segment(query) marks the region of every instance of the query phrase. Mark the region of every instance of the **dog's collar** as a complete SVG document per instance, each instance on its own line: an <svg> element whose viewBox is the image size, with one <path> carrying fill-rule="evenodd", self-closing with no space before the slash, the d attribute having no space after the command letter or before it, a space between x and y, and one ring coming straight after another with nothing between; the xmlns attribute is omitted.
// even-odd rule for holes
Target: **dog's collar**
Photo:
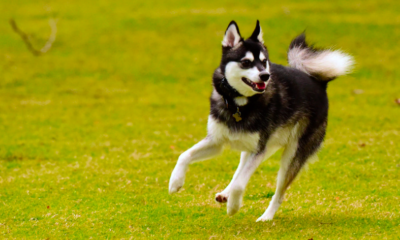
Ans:
<svg viewBox="0 0 400 240"><path fill-rule="evenodd" d="M231 116L235 118L236 122L238 122L242 120L239 106L235 103L234 98L243 96L235 89L230 85L225 77L223 77L219 85L219 89L216 90L221 94L223 98L226 105L229 111L236 112Z"/></svg>
<svg viewBox="0 0 400 240"><path fill-rule="evenodd" d="M239 92L230 85L225 77L223 77L219 85L219 89L220 93L224 98L225 99L234 99L234 98L242 96Z"/></svg>

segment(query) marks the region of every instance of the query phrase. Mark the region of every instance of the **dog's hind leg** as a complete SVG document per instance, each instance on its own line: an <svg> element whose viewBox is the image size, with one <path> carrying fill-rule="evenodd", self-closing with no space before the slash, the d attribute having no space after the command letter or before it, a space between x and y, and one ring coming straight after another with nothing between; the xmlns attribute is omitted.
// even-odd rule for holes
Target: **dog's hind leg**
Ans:
<svg viewBox="0 0 400 240"><path fill-rule="evenodd" d="M298 140L292 138L287 145L282 156L281 162L281 166L278 173L276 191L267 209L261 217L256 220L258 221L265 221L272 220L276 212L280 206L284 198L284 193L293 181L301 169L307 161L309 159L317 152L323 140L325 133L326 123L322 123L316 130L309 125L306 130Z"/></svg>
<svg viewBox="0 0 400 240"><path fill-rule="evenodd" d="M214 156L219 154L222 150L223 144L214 141L210 135L180 155L176 165L171 175L169 183L169 194L174 193L178 191L182 187L184 183L186 173L188 169L188 165L194 162L208 159Z"/></svg>
<svg viewBox="0 0 400 240"><path fill-rule="evenodd" d="M272 220L273 217L283 200L283 196L286 189L285 187L287 184L285 183L287 178L287 174L289 166L295 155L297 147L297 141L295 142L289 143L286 147L282 155L281 161L281 165L278 173L276 190L274 196L273 196L267 209L265 212L257 221L261 221Z"/></svg>

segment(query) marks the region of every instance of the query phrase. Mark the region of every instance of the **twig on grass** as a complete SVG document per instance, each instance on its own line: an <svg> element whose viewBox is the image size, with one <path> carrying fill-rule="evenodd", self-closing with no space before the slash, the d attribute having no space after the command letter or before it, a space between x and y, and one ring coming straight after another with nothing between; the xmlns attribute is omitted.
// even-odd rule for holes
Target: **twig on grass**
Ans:
<svg viewBox="0 0 400 240"><path fill-rule="evenodd" d="M30 38L28 34L19 29L14 19L10 19L10 24L15 32L19 35L20 35L22 39L28 48L28 50L32 52L35 56L38 56L45 53L50 50L50 49L56 38L57 30L57 20L50 18L49 20L49 24L51 29L51 33L45 45L39 50L35 49L30 41Z"/></svg>

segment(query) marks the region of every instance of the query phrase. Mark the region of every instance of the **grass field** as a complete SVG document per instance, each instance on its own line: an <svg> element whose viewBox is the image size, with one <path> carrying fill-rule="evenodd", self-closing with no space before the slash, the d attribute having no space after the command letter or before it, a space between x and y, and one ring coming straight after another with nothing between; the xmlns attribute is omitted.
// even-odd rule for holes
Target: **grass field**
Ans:
<svg viewBox="0 0 400 240"><path fill-rule="evenodd" d="M400 239L400 106L393 101L400 96L400 2L385 0L329 1L233 1L219 0L207 2L175 0L171 1L54 1L2 0L0 6L0 239L164 239ZM271 222L255 223L256 219L264 212L274 192L280 153L261 165L250 181L241 211L233 217L226 216L226 206L214 202L214 195L228 184L238 163L239 153L227 150L219 158L191 165L183 190L175 195L168 195L168 179L179 154L204 137L209 108L208 98L211 91L211 74L220 61L220 44L226 27L232 18L238 22L242 35L249 36L254 28L256 19L260 20L272 62L286 64L286 51L292 38L306 29L309 41L320 47L337 47L353 55L357 63L354 73L336 80L329 85L330 111L327 136L317 162L310 165L290 188L285 201ZM44 45L50 33L48 18L58 18L57 39L49 52L39 57L33 56L7 22L13 17L21 29L30 34L32 43L38 48Z"/></svg>

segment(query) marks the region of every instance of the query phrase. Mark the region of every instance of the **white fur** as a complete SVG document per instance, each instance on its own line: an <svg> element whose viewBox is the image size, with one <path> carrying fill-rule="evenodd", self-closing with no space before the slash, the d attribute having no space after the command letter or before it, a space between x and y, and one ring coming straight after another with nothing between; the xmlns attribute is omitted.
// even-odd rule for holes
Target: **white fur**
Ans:
<svg viewBox="0 0 400 240"><path fill-rule="evenodd" d="M260 53L259 57L260 61L262 61L266 59L265 55L260 51Z"/></svg>
<svg viewBox="0 0 400 240"><path fill-rule="evenodd" d="M233 47L237 45L240 41L241 37L235 25L233 24L231 24L226 31L225 35L223 39L222 44L225 47Z"/></svg>
<svg viewBox="0 0 400 240"><path fill-rule="evenodd" d="M326 80L330 79L346 74L350 72L354 63L354 61L352 57L338 50L326 50L314 52L307 48L294 47L288 51L288 57L289 65L302 71L310 75L317 75L323 78L322 80Z"/></svg>
<svg viewBox="0 0 400 240"><path fill-rule="evenodd" d="M276 190L274 195L270 202L270 203L267 209L261 217L257 219L257 222L262 221L268 221L273 219L274 215L280 206L283 200L284 194L285 189L284 188L285 181L287 177L286 175L291 161L295 155L298 147L298 139L303 130L302 127L303 127L301 122L298 122L294 127L290 128L285 128L282 132L286 141L285 146L286 146L281 158L281 165L278 173Z"/></svg>
<svg viewBox="0 0 400 240"><path fill-rule="evenodd" d="M224 145L229 145L234 149L242 151L240 162L231 182L222 192L217 194L216 197L222 197L228 201L227 208L228 215L233 215L240 209L245 189L251 176L258 167L263 161L271 156L282 147L286 146L281 162L281 167L278 174L277 187L269 206L265 212L257 221L264 221L271 220L282 202L285 190L284 186L288 168L296 152L298 145L298 139L303 130L304 125L300 122L293 126L289 126L278 128L270 137L266 145L266 152L256 154L260 137L259 133L239 132L233 132L224 124L217 121L210 115L208 121L208 136L181 155L171 175L169 189L169 193L175 193L183 186L185 177L189 164L193 162L207 159L218 154L222 151Z"/></svg>
<svg viewBox="0 0 400 240"><path fill-rule="evenodd" d="M234 99L234 100L236 104L236 105L241 106L243 106L247 104L248 102L248 98L244 97L237 97L235 98Z"/></svg>
<svg viewBox="0 0 400 240"><path fill-rule="evenodd" d="M291 129L288 127L284 127L286 128L280 128L275 131L271 136L268 141L266 147L267 151L264 158L264 161L269 158L274 154L287 143L291 133ZM225 198L228 199L228 198L232 184L237 178L239 174L243 169L244 165L248 158L249 152L243 152L242 151L239 165L230 183L222 192L217 194L216 197L220 195Z"/></svg>
<svg viewBox="0 0 400 240"><path fill-rule="evenodd" d="M224 145L229 144L234 149L251 152L256 151L259 139L259 133L233 133L223 124L218 122L209 115L208 126L208 136L188 150L181 154L175 167L171 175L169 185L169 193L175 193L183 186L187 170L190 163L207 159L219 154L221 152Z"/></svg>
<svg viewBox="0 0 400 240"><path fill-rule="evenodd" d="M265 152L257 154L251 153L246 154L246 158L243 165L242 169L238 173L236 179L232 181L229 191L229 195L227 205L227 214L232 215L236 213L240 209L245 189L251 176L265 158Z"/></svg>
<svg viewBox="0 0 400 240"><path fill-rule="evenodd" d="M257 37L258 40L263 44L264 43L263 36L263 32L261 26L260 28L260 32L258 36Z"/></svg>
<svg viewBox="0 0 400 240"><path fill-rule="evenodd" d="M250 178L254 172L263 161L271 156L278 150L283 146L287 144L293 136L297 136L298 127L284 127L278 129L272 134L267 143L266 152L259 154L250 153L242 154L241 162L231 182L228 186L223 192L228 199L227 210L228 215L233 215L240 209L242 202L244 191L247 185ZM282 161L289 162L292 160L283 156ZM276 208L273 205L274 214L280 204ZM293 148L295 153L296 149Z"/></svg>
<svg viewBox="0 0 400 240"><path fill-rule="evenodd" d="M252 61L250 62L254 61L254 56L252 52L248 51L247 51L245 55L241 60L245 60L246 59Z"/></svg>
<svg viewBox="0 0 400 240"><path fill-rule="evenodd" d="M201 141L188 150L181 154L175 167L171 175L169 185L169 193L171 194L176 192L183 186L187 170L190 163L207 159L219 154L222 150L222 144L219 144L211 138L206 138Z"/></svg>
<svg viewBox="0 0 400 240"><path fill-rule="evenodd" d="M257 222L262 221L267 221L272 220L276 212L280 206L283 200L285 188L284 190L283 187L285 183L286 177L286 173L288 170L290 164L295 154L297 149L298 143L297 141L293 141L289 144L288 144L283 154L282 153L281 164L278 174L276 190L274 195L271 200L268 207L264 213L261 217L257 219Z"/></svg>
<svg viewBox="0 0 400 240"><path fill-rule="evenodd" d="M223 198L227 200L229 197L230 191L232 184L237 178L237 177L241 171L242 171L243 167L247 161L248 157L250 153L248 152L242 151L244 152L241 152L240 162L238 167L235 172L233 177L229 185L221 192L216 194L216 198L219 197Z"/></svg>
<svg viewBox="0 0 400 240"><path fill-rule="evenodd" d="M278 150L284 146L286 146L285 150L282 156L281 165L278 175L277 187L276 192L271 201L269 206L265 212L257 221L264 221L271 220L282 202L285 188L283 190L284 183L289 165L295 154L297 149L298 139L302 131L302 127L301 123L298 123L294 126L288 126L279 128L272 134L267 143L266 149L267 151L263 154L257 155L250 152L242 152L239 165L229 185L221 192L215 196L226 199L228 200L227 211L228 215L233 215L240 209L242 202L244 190L251 176L261 162L269 158ZM212 117L210 122L213 123Z"/></svg>
<svg viewBox="0 0 400 240"><path fill-rule="evenodd" d="M226 144L230 145L234 150L244 151L255 152L257 148L259 139L259 133L232 132L229 129L226 125L217 121L211 116L209 116L207 130L208 128L208 135L212 138L214 142L225 145Z"/></svg>
<svg viewBox="0 0 400 240"><path fill-rule="evenodd" d="M225 73L226 71L225 76L229 84L238 91L241 95L249 97L259 93L255 91L249 86L241 80L242 76L254 82L261 82L260 78L259 77L260 71L255 67L247 69L243 69L240 67L238 62L229 62L226 66Z"/></svg>

